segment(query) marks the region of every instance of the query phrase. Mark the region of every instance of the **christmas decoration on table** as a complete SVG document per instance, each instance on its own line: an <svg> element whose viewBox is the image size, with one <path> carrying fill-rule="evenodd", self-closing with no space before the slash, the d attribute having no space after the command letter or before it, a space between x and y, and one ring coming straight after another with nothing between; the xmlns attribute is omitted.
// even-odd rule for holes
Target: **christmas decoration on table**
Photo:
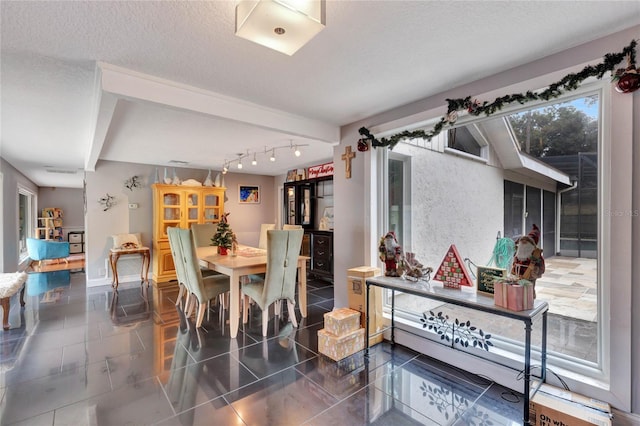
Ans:
<svg viewBox="0 0 640 426"><path fill-rule="evenodd" d="M537 279L540 278L545 271L545 262L542 253L542 249L538 247L540 235L540 231L537 225L533 223L531 231L528 234L521 237L516 241L516 250L511 271L512 276L529 281L532 285L533 295L535 299L535 284Z"/></svg>
<svg viewBox="0 0 640 426"><path fill-rule="evenodd" d="M435 279L443 283L444 287L447 287L455 289L460 289L461 286L473 286L473 282L470 277L464 265L463 260L458 251L455 245L452 244L449 248L442 262L435 275Z"/></svg>
<svg viewBox="0 0 640 426"><path fill-rule="evenodd" d="M424 267L415 257L415 253L407 252L404 257L403 261L404 277L409 280L414 281L418 281L419 279L423 279L428 282L434 269L430 267Z"/></svg>
<svg viewBox="0 0 640 426"><path fill-rule="evenodd" d="M228 217L230 213L227 212L222 215L217 227L216 233L214 235L211 240L213 246L217 246L219 254L226 255L228 250L232 248L233 244L234 234L228 223Z"/></svg>
<svg viewBox="0 0 640 426"><path fill-rule="evenodd" d="M567 92L577 89L584 80L591 77L602 79L605 73L610 72L614 73L615 67L627 57L628 68L617 70L613 77L617 90L627 94L640 88L640 74L635 66L635 50L637 43L635 39L620 52L605 54L603 62L596 65L587 65L580 72L568 74L557 82L551 84L545 89L539 92L535 92L530 90L524 93L515 93L496 98L493 102L486 101L482 102L469 96L455 99L445 99L448 105L447 114L438 121L430 132L422 130L406 131L379 140L365 127L359 128L359 134L369 140L374 148L383 147L394 148L396 144L402 140L419 138L429 140L441 133L445 126L452 126L457 120L459 111L465 111L474 116L484 115L490 116L499 111L505 106L513 103L524 104L531 101L547 101L558 97Z"/></svg>
<svg viewBox="0 0 640 426"><path fill-rule="evenodd" d="M533 302L535 297L534 292L534 286L531 281L511 276L504 278L496 278L494 281L494 303L498 306L503 307L510 310L517 311L529 310L533 308Z"/></svg>
<svg viewBox="0 0 640 426"><path fill-rule="evenodd" d="M385 263L385 276L396 277L400 277L403 271L402 266L402 249L397 240L395 232L389 231L386 235L381 238L378 246L379 256L380 260Z"/></svg>

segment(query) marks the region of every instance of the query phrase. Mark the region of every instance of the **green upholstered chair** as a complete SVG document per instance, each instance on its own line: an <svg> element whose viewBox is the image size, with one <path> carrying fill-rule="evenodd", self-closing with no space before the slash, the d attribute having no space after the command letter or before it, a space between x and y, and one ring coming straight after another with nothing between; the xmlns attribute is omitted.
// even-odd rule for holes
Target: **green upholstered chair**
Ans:
<svg viewBox="0 0 640 426"><path fill-rule="evenodd" d="M300 229L294 230L268 230L267 235L267 263L265 280L261 282L251 282L242 285L243 296L252 298L262 310L262 334L266 337L269 318L269 306L273 303L285 299L287 300L289 316L293 325L297 328L297 323L294 310L295 304L295 291L297 272L297 265L304 231ZM247 320L248 303L245 299L243 315L243 323Z"/></svg>
<svg viewBox="0 0 640 426"><path fill-rule="evenodd" d="M258 248L265 250L267 249L267 231L270 230L275 230L277 225L273 224L261 224L260 234L259 239Z"/></svg>
<svg viewBox="0 0 640 426"><path fill-rule="evenodd" d="M176 302L176 306L180 305L182 298L185 298L184 312L187 313L190 307L191 297L191 291L187 288L186 277L186 273L184 269L184 264L181 245L176 228L169 227L167 231L171 252L174 263L177 278L179 286L179 291Z"/></svg>
<svg viewBox="0 0 640 426"><path fill-rule="evenodd" d="M198 301L198 310L196 320L196 328L200 327L210 301L218 296L227 292L230 290L230 280L228 276L221 274L209 276L203 278L198 261L194 239L192 232L188 229L172 228L168 228L168 233L176 234L180 245L183 264L183 277L179 280L184 283L186 288L190 293ZM187 314L189 315L191 311L191 306ZM178 275L180 271L176 269Z"/></svg>
<svg viewBox="0 0 640 426"><path fill-rule="evenodd" d="M212 238L216 232L216 224L212 223L207 223L203 224L191 224L191 229L194 237L195 247L204 247L212 245Z"/></svg>

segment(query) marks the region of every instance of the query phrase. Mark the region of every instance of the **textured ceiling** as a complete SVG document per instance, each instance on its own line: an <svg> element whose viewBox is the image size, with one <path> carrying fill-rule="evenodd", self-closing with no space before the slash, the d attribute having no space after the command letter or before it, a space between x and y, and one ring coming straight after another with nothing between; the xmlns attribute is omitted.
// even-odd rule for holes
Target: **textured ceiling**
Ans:
<svg viewBox="0 0 640 426"><path fill-rule="evenodd" d="M640 1L531 2L327 1L327 27L291 58L234 36L234 1L180 2L112 1L28 2L1 1L2 156L40 186L81 186L82 174L47 174L45 166L71 171L89 168L99 159L165 165L171 160L189 161L191 167L220 169L224 161L236 158L236 154L294 143L308 144L299 160L302 164L331 158L333 144L339 140L339 126L415 101L632 26L640 23ZM95 85L98 62L117 67L112 89ZM265 164L244 171L276 175L296 166L292 156L287 161ZM130 73L145 84L128 84Z"/></svg>

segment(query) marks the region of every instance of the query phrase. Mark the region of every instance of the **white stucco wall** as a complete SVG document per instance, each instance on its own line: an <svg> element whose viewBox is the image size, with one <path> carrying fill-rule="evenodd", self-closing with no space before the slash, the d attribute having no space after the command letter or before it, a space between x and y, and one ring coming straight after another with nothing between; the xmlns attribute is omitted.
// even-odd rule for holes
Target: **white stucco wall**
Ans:
<svg viewBox="0 0 640 426"><path fill-rule="evenodd" d="M412 182L411 187L411 249L423 264L437 269L451 243L455 244L462 258L468 258L478 265L486 264L490 258L498 231L502 232L503 224L503 174L501 170L484 163L448 154L407 145L395 147L394 152L411 155Z"/></svg>

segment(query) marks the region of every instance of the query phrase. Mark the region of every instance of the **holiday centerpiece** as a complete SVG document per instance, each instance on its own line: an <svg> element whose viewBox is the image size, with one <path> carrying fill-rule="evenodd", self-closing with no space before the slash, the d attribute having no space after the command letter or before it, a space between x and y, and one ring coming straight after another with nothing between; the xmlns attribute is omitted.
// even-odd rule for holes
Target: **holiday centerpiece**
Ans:
<svg viewBox="0 0 640 426"><path fill-rule="evenodd" d="M396 238L395 232L390 231L380 239L378 249L380 259L385 265L385 276L396 277L401 277L403 272L402 265L402 249Z"/></svg>
<svg viewBox="0 0 640 426"><path fill-rule="evenodd" d="M227 212L222 215L219 223L218 224L216 232L212 238L212 245L218 247L218 253L222 255L227 255L228 250L232 248L234 244L235 235L229 225L228 221L228 217L230 213Z"/></svg>

